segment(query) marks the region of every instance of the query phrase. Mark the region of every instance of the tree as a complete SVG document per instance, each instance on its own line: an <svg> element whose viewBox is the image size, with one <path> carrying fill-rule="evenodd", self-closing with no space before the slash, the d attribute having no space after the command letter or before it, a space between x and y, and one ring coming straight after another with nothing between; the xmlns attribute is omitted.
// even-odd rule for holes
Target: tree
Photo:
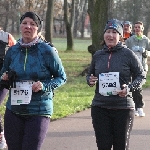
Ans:
<svg viewBox="0 0 150 150"><path fill-rule="evenodd" d="M53 16L54 4L54 0L48 0L47 10L46 14L46 18L45 31L46 31L45 34L45 39L50 42L52 42L53 27Z"/></svg>
<svg viewBox="0 0 150 150"><path fill-rule="evenodd" d="M75 16L74 21L75 19L74 23L75 21L74 26L74 36L75 38L78 37L84 38L84 33L85 23L85 19L87 15L87 1L89 0L76 0L75 7Z"/></svg>
<svg viewBox="0 0 150 150"><path fill-rule="evenodd" d="M66 26L67 40L67 49L65 50L74 50L73 35L73 29L74 21L74 17L75 11L74 13L75 7L75 0L72 0L72 3L69 5L67 1L68 0L64 0L64 21ZM70 10L70 15L69 13Z"/></svg>
<svg viewBox="0 0 150 150"><path fill-rule="evenodd" d="M83 12L81 18L81 24L82 22L81 27L81 38L85 37L84 36L84 32L85 20L87 14L86 9L86 5L88 0L85 0L83 4Z"/></svg>
<svg viewBox="0 0 150 150"><path fill-rule="evenodd" d="M103 37L104 29L105 25L108 20L108 12L111 1L112 0L88 0L88 13L90 17L90 21L92 34L92 46L91 44L88 48L88 51L93 55L95 52L96 51L100 49L101 47L100 43L101 43L102 40L103 42Z"/></svg>

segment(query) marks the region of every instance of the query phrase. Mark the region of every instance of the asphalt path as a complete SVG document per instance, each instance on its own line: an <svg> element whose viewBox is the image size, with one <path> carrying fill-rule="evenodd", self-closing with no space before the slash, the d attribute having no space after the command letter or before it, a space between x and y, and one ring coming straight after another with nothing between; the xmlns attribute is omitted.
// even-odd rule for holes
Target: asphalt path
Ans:
<svg viewBox="0 0 150 150"><path fill-rule="evenodd" d="M90 113L90 109L83 111L69 116L65 118L54 121L50 123L49 129L41 150L97 150L97 147L95 141L95 137L92 125ZM130 150L150 150L150 95L150 89L144 89L143 94L144 99L145 103L144 111L147 115L144 117L135 117L133 128L130 139Z"/></svg>

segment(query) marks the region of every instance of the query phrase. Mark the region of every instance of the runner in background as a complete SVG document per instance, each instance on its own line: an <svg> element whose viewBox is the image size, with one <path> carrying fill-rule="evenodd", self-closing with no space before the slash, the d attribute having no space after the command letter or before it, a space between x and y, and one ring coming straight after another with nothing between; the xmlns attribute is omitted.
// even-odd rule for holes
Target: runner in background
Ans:
<svg viewBox="0 0 150 150"><path fill-rule="evenodd" d="M150 42L149 38L144 35L143 36L144 27L143 22L139 21L134 24L134 35L126 39L125 42L126 46L134 52L138 57L143 66L145 72L147 75L148 67L147 61L148 55L148 51L150 51ZM145 104L143 100L143 98L142 91L143 93L142 87L139 88L134 90L133 93L133 99L135 103L135 107L136 111L135 112L135 116L139 116L144 117L145 115L143 108ZM133 74L133 79L134 81L135 77Z"/></svg>
<svg viewBox="0 0 150 150"><path fill-rule="evenodd" d="M2 69L4 57L8 48L9 47L10 47L16 43L16 41L14 37L9 33L2 30L2 27L0 27L0 70ZM5 142L3 127L2 118L0 118L0 149L4 149L6 146L6 140ZM0 104L2 103L6 96L8 92L8 90L6 89L2 89L4 90L0 90Z"/></svg>
<svg viewBox="0 0 150 150"><path fill-rule="evenodd" d="M133 35L132 30L132 23L129 21L124 21L123 24L123 35L124 41L128 38L132 36Z"/></svg>

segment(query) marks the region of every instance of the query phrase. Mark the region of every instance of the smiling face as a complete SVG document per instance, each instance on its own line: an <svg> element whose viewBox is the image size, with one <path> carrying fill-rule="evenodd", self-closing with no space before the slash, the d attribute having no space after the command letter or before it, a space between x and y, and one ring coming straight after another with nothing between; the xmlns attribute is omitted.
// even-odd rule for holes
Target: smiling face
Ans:
<svg viewBox="0 0 150 150"><path fill-rule="evenodd" d="M114 29L107 29L105 33L104 34L104 39L105 43L109 48L112 47L116 46L118 43L120 39L120 36L118 32Z"/></svg>
<svg viewBox="0 0 150 150"><path fill-rule="evenodd" d="M34 20L29 17L25 17L21 23L20 26L20 28L22 36L23 42L26 43L32 42L37 36L38 32L38 28L37 24L33 21Z"/></svg>

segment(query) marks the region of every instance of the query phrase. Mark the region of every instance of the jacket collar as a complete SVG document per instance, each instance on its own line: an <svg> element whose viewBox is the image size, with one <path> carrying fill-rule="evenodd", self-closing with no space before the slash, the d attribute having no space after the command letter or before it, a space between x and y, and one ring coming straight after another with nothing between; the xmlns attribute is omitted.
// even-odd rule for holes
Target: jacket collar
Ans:
<svg viewBox="0 0 150 150"><path fill-rule="evenodd" d="M126 47L121 43L123 42L119 42L116 46L110 48L109 49L107 45L104 45L104 46L103 50L107 52L111 52L120 50L121 48Z"/></svg>

